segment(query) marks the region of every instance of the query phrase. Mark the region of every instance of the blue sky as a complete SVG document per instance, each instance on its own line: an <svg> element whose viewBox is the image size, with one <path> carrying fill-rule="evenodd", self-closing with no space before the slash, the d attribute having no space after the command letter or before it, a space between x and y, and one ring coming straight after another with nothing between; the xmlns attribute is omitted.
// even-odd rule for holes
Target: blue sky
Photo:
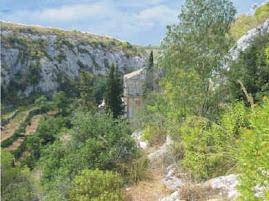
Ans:
<svg viewBox="0 0 269 201"><path fill-rule="evenodd" d="M82 31L105 35L128 41L132 43L144 45L152 44L153 45L159 45L161 39L165 36L166 30L166 25L176 23L180 7L183 0L0 0L0 15L2 20L25 24L35 25L39 25L47 27L54 27L69 30L75 29ZM239 14L249 12L254 4L261 4L267 0L234 0L234 4Z"/></svg>

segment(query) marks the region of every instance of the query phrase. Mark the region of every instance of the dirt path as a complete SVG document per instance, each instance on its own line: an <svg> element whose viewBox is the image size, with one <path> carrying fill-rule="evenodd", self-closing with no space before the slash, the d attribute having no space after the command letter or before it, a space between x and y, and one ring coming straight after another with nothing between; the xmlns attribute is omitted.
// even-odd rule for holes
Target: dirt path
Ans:
<svg viewBox="0 0 269 201"><path fill-rule="evenodd" d="M11 122L5 126L4 130L1 131L1 138L0 142L4 141L6 139L10 138L13 134L15 130L19 128L21 122L23 122L27 116L28 112L22 112L22 114L18 114L16 118L15 116L15 119L11 120ZM23 116L22 120L17 120L20 118L19 115L23 115Z"/></svg>
<svg viewBox="0 0 269 201"><path fill-rule="evenodd" d="M37 115L33 117L31 121L31 124L26 127L26 130L25 135L30 135L28 134L34 133L38 125L38 123L40 119L42 116L43 115Z"/></svg>
<svg viewBox="0 0 269 201"><path fill-rule="evenodd" d="M150 177L146 180L139 182L137 186L132 186L126 189L126 193L127 195L128 201L158 201L159 199L168 195L171 193L165 186L162 181L163 177L161 171L159 170L153 170L149 173L148 177Z"/></svg>
<svg viewBox="0 0 269 201"><path fill-rule="evenodd" d="M18 139L14 141L12 145L8 147L9 152L10 151L13 151L17 149L21 144L24 140L26 138L24 137L19 137Z"/></svg>
<svg viewBox="0 0 269 201"><path fill-rule="evenodd" d="M25 136L30 134L34 133L37 127L39 121L41 117L41 115L37 115L33 117L31 121L31 124L26 127L26 129ZM18 139L14 141L12 145L7 148L11 151L12 151L16 150L21 144L24 141L25 137L19 137Z"/></svg>

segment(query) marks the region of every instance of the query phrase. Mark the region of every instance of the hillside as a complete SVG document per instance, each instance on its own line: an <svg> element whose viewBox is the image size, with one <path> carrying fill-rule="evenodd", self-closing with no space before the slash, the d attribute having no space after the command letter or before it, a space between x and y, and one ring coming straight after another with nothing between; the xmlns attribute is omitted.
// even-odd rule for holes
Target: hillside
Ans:
<svg viewBox="0 0 269 201"><path fill-rule="evenodd" d="M269 11L267 2L255 10L255 23L250 26L248 21L239 22L236 16L236 8L231 0L186 0L180 10L177 23L167 27L167 32L159 47L152 46L144 47L107 37L88 33L6 23L2 22L1 55L2 75L1 128L1 200L9 201L97 201L269 201L269 98Z"/></svg>
<svg viewBox="0 0 269 201"><path fill-rule="evenodd" d="M14 99L11 97L25 98L38 93L53 95L64 85L68 83L72 85L78 81L80 69L82 69L100 76L104 75L109 69L111 65L118 65L121 72L125 73L143 67L148 54L144 47L130 44L130 43L99 35L79 32L75 30L71 31L67 31L51 28L46 28L35 26L28 26L11 23L1 22L2 32L2 36L1 40L2 48L1 56L2 60L2 72L1 76L2 94L2 100Z"/></svg>

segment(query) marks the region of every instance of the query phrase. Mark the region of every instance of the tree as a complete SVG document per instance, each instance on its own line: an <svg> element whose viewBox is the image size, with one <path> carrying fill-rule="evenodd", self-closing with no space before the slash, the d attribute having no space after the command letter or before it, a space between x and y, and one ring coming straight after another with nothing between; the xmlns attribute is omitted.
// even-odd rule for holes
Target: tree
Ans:
<svg viewBox="0 0 269 201"><path fill-rule="evenodd" d="M94 80L92 74L89 73L83 70L81 70L80 75L81 80L80 83L80 102L80 106L83 111L95 111L96 109L95 99L94 97L95 91L93 85Z"/></svg>
<svg viewBox="0 0 269 201"><path fill-rule="evenodd" d="M107 86L105 94L105 99L106 111L111 112L112 112L114 118L117 118L124 114L124 105L122 100L123 92L123 86L122 79L117 66L115 69L114 65L112 65L107 79Z"/></svg>
<svg viewBox="0 0 269 201"><path fill-rule="evenodd" d="M269 42L269 37L268 39L269 34L263 36L258 36L253 40L250 48L244 52L241 53L239 59L233 62L231 62L230 69L227 73L227 87L230 93L232 99L243 99L247 103L247 99L243 91L239 82L243 84L249 94L250 93L253 97L255 102L259 101L265 96L269 93L269 67L268 58L266 54L267 49Z"/></svg>
<svg viewBox="0 0 269 201"><path fill-rule="evenodd" d="M52 105L44 95L43 95L35 101L35 105L37 106L41 113L43 113L49 111L51 108L52 110Z"/></svg>
<svg viewBox="0 0 269 201"><path fill-rule="evenodd" d="M61 91L56 94L55 93L54 99L53 101L56 107L60 112L62 115L66 115L68 112L68 108L70 103L70 99L66 96L65 92Z"/></svg>
<svg viewBox="0 0 269 201"><path fill-rule="evenodd" d="M166 72L165 86L164 91L169 106L173 114L177 119L184 117L188 114L205 115L214 109L211 99L213 98L214 93L212 89L212 82L214 82L220 66L222 66L224 56L226 55L230 44L227 37L236 12L231 0L186 0L181 10L179 17L179 23L176 25L168 26L168 32L161 45L163 50L163 54L161 58L160 66L164 68Z"/></svg>
<svg viewBox="0 0 269 201"><path fill-rule="evenodd" d="M146 97L148 93L153 92L154 90L154 73L153 69L154 65L153 58L153 51L151 51L148 61L146 68L146 77L145 81L143 85L143 96Z"/></svg>

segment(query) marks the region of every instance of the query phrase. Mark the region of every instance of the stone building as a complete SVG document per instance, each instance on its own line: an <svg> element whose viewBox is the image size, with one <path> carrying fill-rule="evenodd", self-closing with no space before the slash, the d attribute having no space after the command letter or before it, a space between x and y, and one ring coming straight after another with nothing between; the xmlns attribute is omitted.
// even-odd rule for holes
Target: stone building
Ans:
<svg viewBox="0 0 269 201"><path fill-rule="evenodd" d="M127 118L131 119L134 118L135 115L138 110L141 106L142 104L143 88L143 84L145 80L146 74L146 69L144 68L142 68L138 70L131 73L127 74L124 75L124 99L123 97L126 107L126 114Z"/></svg>

